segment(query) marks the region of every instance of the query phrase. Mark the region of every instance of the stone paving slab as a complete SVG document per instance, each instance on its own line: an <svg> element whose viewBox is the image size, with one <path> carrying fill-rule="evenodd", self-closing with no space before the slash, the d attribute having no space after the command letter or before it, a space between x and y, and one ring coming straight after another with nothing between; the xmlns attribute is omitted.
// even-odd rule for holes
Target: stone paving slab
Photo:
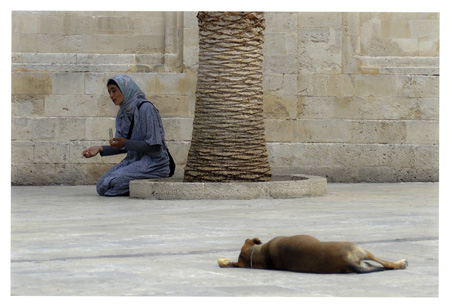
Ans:
<svg viewBox="0 0 450 308"><path fill-rule="evenodd" d="M292 199L223 200L143 200L124 197L110 198L97 196L94 186L11 187L11 295L78 295L113 296L128 295L147 296L252 297L419 297L434 298L439 296L439 230L438 183L396 183L392 184L328 184L326 196ZM277 235L310 234L322 240L332 241L348 240L360 244L379 257L390 260L408 258L409 266L406 270L390 271L361 275L322 275L248 269L219 268L216 261L220 257L228 257L235 261L246 238L259 237L264 243Z"/></svg>

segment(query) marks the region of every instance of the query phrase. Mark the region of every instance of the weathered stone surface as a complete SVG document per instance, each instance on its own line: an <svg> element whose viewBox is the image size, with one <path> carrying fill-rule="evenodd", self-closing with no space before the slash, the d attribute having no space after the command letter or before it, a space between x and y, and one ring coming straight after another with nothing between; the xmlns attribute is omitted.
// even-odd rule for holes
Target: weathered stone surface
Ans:
<svg viewBox="0 0 450 308"><path fill-rule="evenodd" d="M326 176L329 181L437 181L439 177L439 13L317 12L267 12L266 21L263 74L265 128L272 169L275 174L296 172ZM102 12L14 11L12 15L11 94L12 166L12 182L16 184L90 184L122 157L84 159L79 152L89 145L106 143L108 128L113 128L117 107L110 102L105 85L108 78L120 73L127 73L137 82L161 113L169 146L177 164L177 176L182 176L189 146L195 103L195 93L198 63L198 34L196 12Z"/></svg>
<svg viewBox="0 0 450 308"><path fill-rule="evenodd" d="M134 180L130 182L130 198L173 200L225 199L253 199L268 198L285 199L324 195L326 192L327 179L316 176L302 175L292 175L290 176L278 176L273 177L272 181L262 182L207 183L193 182L185 182L176 178L168 179L146 180Z"/></svg>

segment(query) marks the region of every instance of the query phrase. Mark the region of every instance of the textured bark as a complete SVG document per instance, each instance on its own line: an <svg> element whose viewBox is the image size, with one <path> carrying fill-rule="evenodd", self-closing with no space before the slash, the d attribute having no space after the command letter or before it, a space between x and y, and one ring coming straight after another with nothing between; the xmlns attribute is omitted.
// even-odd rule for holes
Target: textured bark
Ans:
<svg viewBox="0 0 450 308"><path fill-rule="evenodd" d="M271 179L271 173L266 146L263 112L263 90L262 86L263 76L262 72L264 33L265 25L264 13L250 12L201 12L197 15L199 27L199 63L194 124L191 145L185 170L185 181L197 182L202 181L230 182L235 181L267 181Z"/></svg>

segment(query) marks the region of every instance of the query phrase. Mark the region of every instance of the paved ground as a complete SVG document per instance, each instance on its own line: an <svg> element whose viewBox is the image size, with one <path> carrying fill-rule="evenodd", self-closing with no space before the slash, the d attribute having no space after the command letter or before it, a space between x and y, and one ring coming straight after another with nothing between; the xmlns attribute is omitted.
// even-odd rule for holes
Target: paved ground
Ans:
<svg viewBox="0 0 450 308"><path fill-rule="evenodd" d="M327 196L295 199L164 201L98 197L94 186L12 187L11 240L11 295L126 295L244 297L251 296L316 297L439 297L438 272L438 216L438 183L400 183L395 184L329 184ZM264 242L278 235L289 235L309 234L323 240L348 240L358 243L380 257L389 260L408 259L410 265L406 270L388 271L363 275L322 275L247 269L222 269L217 266L218 257L228 257L235 260L245 239L257 236Z"/></svg>

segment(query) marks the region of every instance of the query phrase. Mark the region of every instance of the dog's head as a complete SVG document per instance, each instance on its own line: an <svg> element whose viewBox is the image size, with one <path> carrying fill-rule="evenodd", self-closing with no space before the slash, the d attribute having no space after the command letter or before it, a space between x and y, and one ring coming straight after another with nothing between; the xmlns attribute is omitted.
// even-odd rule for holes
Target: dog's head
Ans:
<svg viewBox="0 0 450 308"><path fill-rule="evenodd" d="M255 238L251 239L247 239L244 244L241 250L240 254L238 258L238 262L231 262L225 265L221 265L221 267L251 267L250 264L251 253L254 246L262 244L262 243L258 238Z"/></svg>

